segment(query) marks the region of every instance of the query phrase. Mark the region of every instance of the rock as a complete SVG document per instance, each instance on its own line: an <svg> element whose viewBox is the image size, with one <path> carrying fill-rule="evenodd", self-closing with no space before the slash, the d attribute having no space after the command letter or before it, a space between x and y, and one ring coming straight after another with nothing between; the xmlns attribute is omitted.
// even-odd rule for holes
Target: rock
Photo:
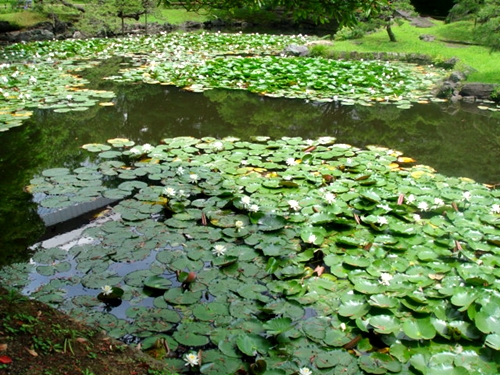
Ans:
<svg viewBox="0 0 500 375"><path fill-rule="evenodd" d="M455 91L456 87L456 83L449 81L444 81L435 94L436 97L441 98L450 98L456 95Z"/></svg>
<svg viewBox="0 0 500 375"><path fill-rule="evenodd" d="M52 32L44 29L35 29L33 30L29 30L21 32L19 31L8 33L0 34L0 40L5 41L10 43L23 42L38 41L53 40L55 36Z"/></svg>
<svg viewBox="0 0 500 375"><path fill-rule="evenodd" d="M419 36L419 39L423 41L430 42L434 41L435 40L435 36L434 36L430 34L423 34Z"/></svg>
<svg viewBox="0 0 500 375"><path fill-rule="evenodd" d="M292 44L286 47L285 47L281 53L287 56L306 56L309 54L309 50L306 46L300 45Z"/></svg>
<svg viewBox="0 0 500 375"><path fill-rule="evenodd" d="M0 21L0 33L2 33L14 31L19 30L19 27L16 26L6 21Z"/></svg>
<svg viewBox="0 0 500 375"><path fill-rule="evenodd" d="M459 58L453 57L449 59L448 60L436 63L435 62L435 66L440 67L446 69L453 69L458 62L461 60L457 59Z"/></svg>
<svg viewBox="0 0 500 375"><path fill-rule="evenodd" d="M77 31L74 32L72 36L73 39L83 39L84 37L84 36L81 32L77 30Z"/></svg>
<svg viewBox="0 0 500 375"><path fill-rule="evenodd" d="M313 40L315 41L310 41L306 43L305 42L305 46L323 45L328 45L332 46L333 45L333 41L329 40Z"/></svg>
<svg viewBox="0 0 500 375"><path fill-rule="evenodd" d="M458 71L453 71L448 78L449 81L457 83L457 82L462 81L466 79L466 75L464 72Z"/></svg>
<svg viewBox="0 0 500 375"><path fill-rule="evenodd" d="M182 29L202 29L203 27L203 23L195 21L185 21L181 26Z"/></svg>
<svg viewBox="0 0 500 375"><path fill-rule="evenodd" d="M487 84L475 82L470 83L465 83L460 90L459 95L466 97L473 97L477 99L490 99L492 94L495 92L495 85L491 84Z"/></svg>

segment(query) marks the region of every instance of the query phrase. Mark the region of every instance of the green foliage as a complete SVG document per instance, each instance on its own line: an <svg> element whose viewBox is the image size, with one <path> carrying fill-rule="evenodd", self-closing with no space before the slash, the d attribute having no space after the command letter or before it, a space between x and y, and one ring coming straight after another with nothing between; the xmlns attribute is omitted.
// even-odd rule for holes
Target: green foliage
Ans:
<svg viewBox="0 0 500 375"><path fill-rule="evenodd" d="M492 51L500 51L500 0L486 0L478 13L478 24L479 24L475 33L476 40L485 45L491 48Z"/></svg>
<svg viewBox="0 0 500 375"><path fill-rule="evenodd" d="M367 1L353 0L314 0L306 2L297 0L267 0L263 1L255 0L250 1L236 0L207 0L199 1L189 0L183 3L189 9L198 9L203 8L214 9L218 9L232 12L242 8L251 11L264 9L265 10L274 10L278 9L297 21L311 21L317 24L332 23L342 26L351 26L357 23L357 13L362 12L369 14L377 13L382 5L388 4L386 1L372 0ZM171 1L166 1L167 5Z"/></svg>
<svg viewBox="0 0 500 375"><path fill-rule="evenodd" d="M488 46L492 51L496 51L500 50L500 1L496 0L459 0L450 12L449 18L453 21L457 19L459 20L466 19L472 19L477 27L473 31L473 35L476 42L482 45Z"/></svg>

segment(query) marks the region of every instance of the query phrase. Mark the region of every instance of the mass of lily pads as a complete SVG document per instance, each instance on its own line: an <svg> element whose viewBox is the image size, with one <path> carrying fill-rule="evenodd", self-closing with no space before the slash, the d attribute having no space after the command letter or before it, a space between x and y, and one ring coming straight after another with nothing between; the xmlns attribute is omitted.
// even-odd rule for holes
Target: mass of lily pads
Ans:
<svg viewBox="0 0 500 375"><path fill-rule="evenodd" d="M33 108L50 109L59 112L82 111L96 104L111 105L114 93L85 89L87 81L78 76L78 72L85 68L90 68L101 61L114 56L122 56L130 58L131 65L116 75L105 78L119 82L141 82L174 85L198 92L214 88L243 89L263 95L326 101L339 101L346 105L357 103L370 106L372 102L394 103L403 108L409 108L412 102L428 102L432 97L431 91L437 82L443 79L444 71L430 66L423 67L395 62L367 61L340 61L315 57L286 57L282 52L286 46L293 44L304 44L310 41L310 37L300 35L296 36L216 33L201 32L197 33L176 33L115 39L66 40L14 44L5 47L0 54L0 132L22 124L23 119L30 117Z"/></svg>
<svg viewBox="0 0 500 375"><path fill-rule="evenodd" d="M82 147L94 156L93 163L76 169L56 168L44 171L27 189L47 208L62 209L104 197L118 200L72 243L39 250L28 264L15 264L1 270L0 281L16 287L32 297L54 305L108 331L110 336L142 344L142 348L169 363L178 373L291 375L330 374L497 374L500 368L500 191L465 178L447 178L396 151L376 146L360 149L325 137L314 140L296 138L243 140L181 137L165 139L158 145L137 145L126 139L111 139L105 144L87 144Z"/></svg>

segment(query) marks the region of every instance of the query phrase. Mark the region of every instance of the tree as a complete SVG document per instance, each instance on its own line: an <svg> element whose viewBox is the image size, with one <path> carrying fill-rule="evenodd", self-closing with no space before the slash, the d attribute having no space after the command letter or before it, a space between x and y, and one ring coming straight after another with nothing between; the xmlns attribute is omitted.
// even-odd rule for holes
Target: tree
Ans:
<svg viewBox="0 0 500 375"><path fill-rule="evenodd" d="M229 11L244 8L251 10L268 9L272 9L283 12L292 18L297 21L310 21L316 24L322 24L334 21L340 26L351 26L358 22L358 14L362 13L370 15L375 14L385 5L388 4L388 0L279 0L185 0L183 4L189 10L197 10L204 8ZM163 0L166 5L170 4L171 0Z"/></svg>
<svg viewBox="0 0 500 375"><path fill-rule="evenodd" d="M80 27L82 31L94 34L97 32L106 35L118 32L121 28L121 33L125 35L125 19L130 18L138 21L141 15L150 13L155 4L151 1L145 0L110 0L106 1L100 0L93 0L88 4L80 22Z"/></svg>
<svg viewBox="0 0 500 375"><path fill-rule="evenodd" d="M489 47L494 51L500 51L500 0L485 0L484 4L478 12L477 22L479 25L475 30L474 35L476 40Z"/></svg>
<svg viewBox="0 0 500 375"><path fill-rule="evenodd" d="M474 23L473 38L480 44L488 46L494 51L500 50L500 0L456 0L456 3L450 12L449 16L449 20L452 21L464 19L473 19Z"/></svg>
<svg viewBox="0 0 500 375"><path fill-rule="evenodd" d="M369 22L376 28L384 27L386 30L388 35L391 42L398 42L392 28L393 24L401 24L404 16L408 13L414 13L415 11L412 4L411 4L410 0L392 0L385 5L381 7L378 14L369 18Z"/></svg>

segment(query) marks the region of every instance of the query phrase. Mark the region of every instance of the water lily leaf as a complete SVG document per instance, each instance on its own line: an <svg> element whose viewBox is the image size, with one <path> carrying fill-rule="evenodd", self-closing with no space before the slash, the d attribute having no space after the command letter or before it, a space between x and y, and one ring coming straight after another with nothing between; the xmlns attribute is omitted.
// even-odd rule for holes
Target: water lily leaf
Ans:
<svg viewBox="0 0 500 375"><path fill-rule="evenodd" d="M193 315L198 319L202 321L215 321L219 315L228 315L229 311L227 303L215 302L216 301L205 304L197 304L193 309Z"/></svg>
<svg viewBox="0 0 500 375"><path fill-rule="evenodd" d="M239 350L245 354L245 355L253 357L257 355L257 353L265 354L270 349L271 345L265 338L259 335L251 334L240 334L236 339L236 344Z"/></svg>
<svg viewBox="0 0 500 375"><path fill-rule="evenodd" d="M495 350L500 351L500 334L494 333L496 334L490 334L486 336L485 341L485 345Z"/></svg>
<svg viewBox="0 0 500 375"><path fill-rule="evenodd" d="M89 144L86 144L82 146L81 147L86 150L92 152L96 152L107 151L111 149L111 146L103 144L93 143Z"/></svg>
<svg viewBox="0 0 500 375"><path fill-rule="evenodd" d="M435 337L436 333L436 330L432 324L429 318L422 319L406 319L403 323L403 332L409 337L416 340L429 340Z"/></svg>
<svg viewBox="0 0 500 375"><path fill-rule="evenodd" d="M347 371L344 369L347 369L348 373L355 373L359 370L355 358L346 352L341 350L333 350L326 352L320 352L315 359L314 363L319 369L323 369L335 367L343 367L343 371Z"/></svg>
<svg viewBox="0 0 500 375"><path fill-rule="evenodd" d="M374 328L375 332L383 334L387 334L394 333L399 331L401 327L400 323L398 319L391 315L375 315L368 319L369 324Z"/></svg>
<svg viewBox="0 0 500 375"><path fill-rule="evenodd" d="M258 222L259 230L261 230L265 232L270 231L275 231L284 228L286 222L285 218L284 218L280 216L274 216L266 215L261 218Z"/></svg>
<svg viewBox="0 0 500 375"><path fill-rule="evenodd" d="M383 353L370 353L366 355L361 356L358 361L359 367L368 373L373 374L383 374L389 371L393 373L399 373L402 369L402 364L396 359L387 354Z"/></svg>
<svg viewBox="0 0 500 375"><path fill-rule="evenodd" d="M339 315L346 317L350 317L352 319L360 318L366 315L370 309L370 305L362 301L350 300L345 302L339 307L338 311Z"/></svg>
<svg viewBox="0 0 500 375"><path fill-rule="evenodd" d="M399 306L399 302L397 298L388 296L384 294L379 294L375 295L371 295L368 301L367 301L370 305L381 308L393 309Z"/></svg>
<svg viewBox="0 0 500 375"><path fill-rule="evenodd" d="M188 322L180 325L178 329L173 333L173 337L179 344L188 346L193 347L201 346L205 345L209 343L209 339L206 335L210 332L210 327L204 324L195 322Z"/></svg>
<svg viewBox="0 0 500 375"><path fill-rule="evenodd" d="M148 277L145 281L144 279L144 284L145 286L153 289L164 290L168 290L172 284L171 280L165 278L157 275L156 275Z"/></svg>
<svg viewBox="0 0 500 375"><path fill-rule="evenodd" d="M474 318L477 328L482 332L487 334L490 333L500 333L500 313L497 309L493 314L483 308L476 314Z"/></svg>
<svg viewBox="0 0 500 375"><path fill-rule="evenodd" d="M201 291L192 292L188 290L184 290L178 287L169 289L165 292L164 297L165 300L173 304L188 305L196 303L200 301L202 295Z"/></svg>
<svg viewBox="0 0 500 375"><path fill-rule="evenodd" d="M267 336L268 335L275 336L287 331L293 328L292 321L293 320L287 317L281 317L279 318L275 318L268 321L263 325L263 327L266 331Z"/></svg>

